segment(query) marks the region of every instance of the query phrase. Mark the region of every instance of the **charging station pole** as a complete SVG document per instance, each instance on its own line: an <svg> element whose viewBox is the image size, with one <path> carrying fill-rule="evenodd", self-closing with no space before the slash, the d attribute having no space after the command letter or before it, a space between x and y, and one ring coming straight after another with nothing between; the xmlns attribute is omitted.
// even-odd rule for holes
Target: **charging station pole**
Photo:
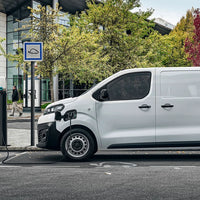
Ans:
<svg viewBox="0 0 200 200"><path fill-rule="evenodd" d="M31 61L31 146L35 146L35 62L42 61L43 59L43 43L41 42L25 42L24 45L24 51L23 49L24 55L24 61Z"/></svg>
<svg viewBox="0 0 200 200"><path fill-rule="evenodd" d="M6 92L1 86L0 89L0 146L6 146L7 144L7 105Z"/></svg>
<svg viewBox="0 0 200 200"><path fill-rule="evenodd" d="M31 64L31 146L34 146L35 144L34 137L35 139L35 62L32 61Z"/></svg>

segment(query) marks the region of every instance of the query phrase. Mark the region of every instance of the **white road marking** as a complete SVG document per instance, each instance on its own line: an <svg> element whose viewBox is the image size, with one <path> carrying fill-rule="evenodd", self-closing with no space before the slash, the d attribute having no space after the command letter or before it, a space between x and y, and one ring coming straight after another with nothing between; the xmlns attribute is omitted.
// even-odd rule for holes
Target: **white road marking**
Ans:
<svg viewBox="0 0 200 200"><path fill-rule="evenodd" d="M151 168L156 167L163 168L161 167L165 168L163 167L167 168L165 167L176 168L193 168L200 167L200 166L167 166L169 165L163 166L156 165L154 166L146 166L149 167L153 167ZM144 166L139 166L142 167L146 167Z"/></svg>
<svg viewBox="0 0 200 200"><path fill-rule="evenodd" d="M134 167L138 166L137 165L133 163L123 162L102 162L100 163L91 163L90 166L93 166L97 168L109 168L118 166L126 168Z"/></svg>
<svg viewBox="0 0 200 200"><path fill-rule="evenodd" d="M2 164L1 163L0 168L18 168L22 166L14 165L10 166L12 165L6 165Z"/></svg>
<svg viewBox="0 0 200 200"><path fill-rule="evenodd" d="M23 153L16 154L16 155L12 157L7 159L5 162L5 163L12 160L13 159L18 157L27 153L28 152L21 152ZM1 164L2 164L2 163L1 162Z"/></svg>

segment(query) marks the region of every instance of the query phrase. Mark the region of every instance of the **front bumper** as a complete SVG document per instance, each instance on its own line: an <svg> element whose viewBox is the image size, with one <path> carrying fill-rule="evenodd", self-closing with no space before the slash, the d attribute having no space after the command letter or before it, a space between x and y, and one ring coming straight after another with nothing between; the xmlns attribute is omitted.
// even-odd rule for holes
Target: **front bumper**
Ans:
<svg viewBox="0 0 200 200"><path fill-rule="evenodd" d="M48 123L38 124L38 142L37 147L42 148L58 150L60 149L60 142L61 134L56 128L56 122L50 122L52 123Z"/></svg>

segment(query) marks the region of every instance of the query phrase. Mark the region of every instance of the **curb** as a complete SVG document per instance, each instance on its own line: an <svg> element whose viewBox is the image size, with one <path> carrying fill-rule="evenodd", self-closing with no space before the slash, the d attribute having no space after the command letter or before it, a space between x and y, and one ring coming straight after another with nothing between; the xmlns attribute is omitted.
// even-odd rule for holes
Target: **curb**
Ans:
<svg viewBox="0 0 200 200"><path fill-rule="evenodd" d="M6 150L6 146L0 146L0 151L7 151L8 148L8 151L48 151L47 149L37 148L39 147L33 146L19 147L14 147L8 146Z"/></svg>
<svg viewBox="0 0 200 200"><path fill-rule="evenodd" d="M29 119L25 118L27 119L23 118L21 119L8 119L7 122L9 123L22 122L31 122L31 119L27 118ZM39 120L37 119L33 120L36 122Z"/></svg>
<svg viewBox="0 0 200 200"><path fill-rule="evenodd" d="M28 121L29 120L30 121L31 120L31 116L24 116L22 117L7 117L7 121L10 121L8 122L13 121ZM35 121L39 121L38 120L41 115L37 116L35 116Z"/></svg>

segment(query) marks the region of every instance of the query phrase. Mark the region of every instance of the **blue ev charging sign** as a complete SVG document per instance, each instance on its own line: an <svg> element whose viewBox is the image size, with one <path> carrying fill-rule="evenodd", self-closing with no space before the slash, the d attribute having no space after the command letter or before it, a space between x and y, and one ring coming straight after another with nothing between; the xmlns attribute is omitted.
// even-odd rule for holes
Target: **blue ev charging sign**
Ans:
<svg viewBox="0 0 200 200"><path fill-rule="evenodd" d="M24 61L42 61L43 59L43 43L41 42L26 42L25 41L23 50L24 54Z"/></svg>

